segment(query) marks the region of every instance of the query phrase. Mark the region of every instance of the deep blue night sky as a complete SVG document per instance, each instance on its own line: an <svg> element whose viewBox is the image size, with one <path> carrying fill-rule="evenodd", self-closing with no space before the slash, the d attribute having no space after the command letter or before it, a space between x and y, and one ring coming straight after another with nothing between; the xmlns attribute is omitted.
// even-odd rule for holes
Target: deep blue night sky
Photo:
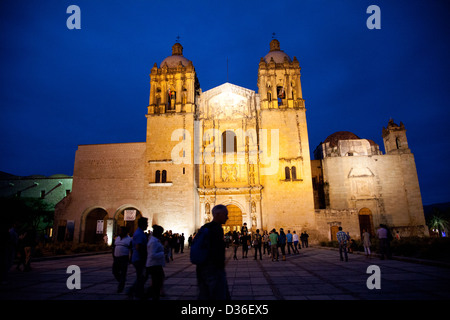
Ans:
<svg viewBox="0 0 450 320"><path fill-rule="evenodd" d="M267 54L273 32L281 44L281 48L292 58L296 55L302 69L302 86L306 107L311 152L329 135L337 131L350 131L361 137L374 140L384 152L381 131L391 118L406 125L409 145L415 156L424 205L450 201L450 142L449 116L450 86L450 30L448 1L320 0L296 1L81 1L35 1L1 0L0 5L0 100L1 116L0 171L23 176L35 174L50 175L59 173L72 175L77 145L145 141L150 69L169 55L178 35L184 48L184 56L193 61L203 92L227 81L227 58L229 67L229 82L257 91L257 71L260 58ZM374 4L381 8L381 30L370 30L366 27L367 7ZM68 30L66 8L73 3L81 8L81 30Z"/></svg>

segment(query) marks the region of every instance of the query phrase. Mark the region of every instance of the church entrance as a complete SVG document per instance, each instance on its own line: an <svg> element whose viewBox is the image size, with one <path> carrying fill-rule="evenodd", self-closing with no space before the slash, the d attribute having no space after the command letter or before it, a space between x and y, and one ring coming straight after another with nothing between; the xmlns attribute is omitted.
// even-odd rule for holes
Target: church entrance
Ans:
<svg viewBox="0 0 450 320"><path fill-rule="evenodd" d="M241 228L243 224L242 216L242 212L240 208L235 205L231 204L227 206L228 212L228 219L224 226L223 225L224 233L236 231L240 231Z"/></svg>
<svg viewBox="0 0 450 320"><path fill-rule="evenodd" d="M359 221L361 240L362 238L363 230L367 230L369 233L373 235L372 218L372 214L370 209L366 208L362 208L359 212Z"/></svg>
<svg viewBox="0 0 450 320"><path fill-rule="evenodd" d="M85 223L84 242L91 243L95 243L103 241L104 234L106 234L107 224L107 213L104 209L100 208L95 208L87 214Z"/></svg>
<svg viewBox="0 0 450 320"><path fill-rule="evenodd" d="M126 227L131 238L137 228L138 221L142 216L139 210L136 209L131 207L128 207L118 212L115 217L115 226L114 231L117 236L120 232L120 228L124 226Z"/></svg>

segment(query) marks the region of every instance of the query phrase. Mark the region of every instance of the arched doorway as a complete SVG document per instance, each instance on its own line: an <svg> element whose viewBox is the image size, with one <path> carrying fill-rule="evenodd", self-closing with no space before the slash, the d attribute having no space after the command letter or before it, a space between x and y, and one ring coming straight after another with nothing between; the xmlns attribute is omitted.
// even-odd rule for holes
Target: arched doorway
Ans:
<svg viewBox="0 0 450 320"><path fill-rule="evenodd" d="M115 216L115 226L114 230L115 234L113 235L116 235L120 233L120 227L125 226L130 236L133 236L134 233L137 228L138 221L142 216L141 212L135 208L131 207L126 207L126 208L119 210Z"/></svg>
<svg viewBox="0 0 450 320"><path fill-rule="evenodd" d="M371 234L373 234L372 214L371 210L367 208L363 208L359 211L358 218L359 218L360 234L362 239L362 234L364 229L368 231Z"/></svg>
<svg viewBox="0 0 450 320"><path fill-rule="evenodd" d="M224 233L236 231L240 231L240 229L243 224L242 216L242 212L240 208L236 205L230 204L231 205L227 205L228 213L228 219L226 223L225 223L223 227L224 229Z"/></svg>
<svg viewBox="0 0 450 320"><path fill-rule="evenodd" d="M85 224L84 238L84 242L91 243L95 243L103 241L104 234L106 234L107 222L107 213L105 209L99 208L95 208L88 213L86 217Z"/></svg>

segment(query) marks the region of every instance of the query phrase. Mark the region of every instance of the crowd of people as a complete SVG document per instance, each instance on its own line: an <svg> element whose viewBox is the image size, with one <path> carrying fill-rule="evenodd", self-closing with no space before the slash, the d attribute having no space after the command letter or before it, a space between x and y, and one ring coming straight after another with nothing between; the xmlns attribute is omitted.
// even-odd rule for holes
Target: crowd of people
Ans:
<svg viewBox="0 0 450 320"><path fill-rule="evenodd" d="M238 249L241 248L242 254L242 259L248 258L248 251L254 249L254 260L258 259L262 260L262 256L267 254L273 261L279 261L280 253L281 251L281 258L284 262L286 259L286 255L295 254L300 254L299 249L308 247L308 238L309 236L305 230L299 237L295 230L291 233L290 229L286 233L282 227L278 232L275 228L269 231L263 231L262 234L258 228L254 233L249 233L246 223L239 230L229 231L224 235L224 239L226 248L232 247L234 251L233 259L238 261Z"/></svg>
<svg viewBox="0 0 450 320"><path fill-rule="evenodd" d="M133 264L136 274L136 279L127 294L132 298L145 299L150 298L158 301L163 293L163 283L165 275L163 268L165 264L174 260L174 253L183 253L185 239L184 234L173 234L171 230L164 232L163 226L155 225L152 226L152 232L146 232L148 225L147 217L138 219L138 227L131 238L129 235L126 228L122 227L119 234L114 238L113 245L113 274L118 282L118 293L124 290L129 263ZM145 284L150 277L151 285L144 291Z"/></svg>
<svg viewBox="0 0 450 320"><path fill-rule="evenodd" d="M375 236L378 238L379 244L380 257L383 261L385 258L390 259L391 257L390 242L393 238L391 233L388 228L385 224L380 224L377 230ZM338 242L340 259L342 261L348 262L348 253L353 253L356 247L355 241L350 237L349 233L344 232L342 227L339 227L336 236ZM362 243L366 257L369 258L371 257L371 240L372 236L367 229L363 229L361 237ZM400 239L400 236L397 230L396 239Z"/></svg>
<svg viewBox="0 0 450 320"><path fill-rule="evenodd" d="M265 254L273 261L286 261L286 256L299 254L302 248L308 248L308 234L304 230L299 236L295 230L286 232L283 228L262 231L258 229L253 232L249 232L246 223L238 230L224 234L222 226L228 219L228 212L225 206L218 205L213 210L213 220L203 226L211 231L207 241L210 242L208 262L197 266L197 279L199 290L199 298L208 299L212 297L219 299L226 299L229 295L227 288L225 272L225 249L231 247L233 251L233 259L238 261L238 251L241 247L241 259L248 258L249 251L254 250L254 259L262 259ZM139 218L138 227L131 237L125 227L121 227L118 235L113 238L113 261L112 272L118 283L118 292L123 292L125 285L129 263L133 264L135 271L135 281L126 293L131 297L139 299L148 299L159 300L163 292L163 284L165 276L163 267L168 263L174 260L174 253L183 253L185 244L184 234L173 234L171 230L165 231L160 225L152 225L152 232L147 232L148 224L148 218ZM12 265L15 257L19 256L17 270L27 271L31 270L30 262L31 252L36 237L32 230L18 232L16 226L12 226L5 235L4 244L11 244L2 248L2 265L1 280L5 280L5 275ZM387 227L382 223L376 233L379 243L381 258L390 258L390 243L392 236ZM349 235L340 228L336 235L339 245L339 254L342 261L348 261L348 252L352 252L352 240ZM371 256L371 235L367 230L363 230L361 239L367 256ZM196 233L188 237L188 245L190 248L196 238ZM144 286L150 278L151 284L145 291ZM400 238L398 232L395 237Z"/></svg>

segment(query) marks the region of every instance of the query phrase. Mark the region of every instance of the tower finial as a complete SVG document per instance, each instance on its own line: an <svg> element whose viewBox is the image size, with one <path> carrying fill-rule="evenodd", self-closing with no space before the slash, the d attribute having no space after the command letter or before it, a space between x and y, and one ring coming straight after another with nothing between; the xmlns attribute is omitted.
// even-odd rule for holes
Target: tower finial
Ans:
<svg viewBox="0 0 450 320"><path fill-rule="evenodd" d="M179 43L180 38L179 34L176 38L176 43Z"/></svg>

